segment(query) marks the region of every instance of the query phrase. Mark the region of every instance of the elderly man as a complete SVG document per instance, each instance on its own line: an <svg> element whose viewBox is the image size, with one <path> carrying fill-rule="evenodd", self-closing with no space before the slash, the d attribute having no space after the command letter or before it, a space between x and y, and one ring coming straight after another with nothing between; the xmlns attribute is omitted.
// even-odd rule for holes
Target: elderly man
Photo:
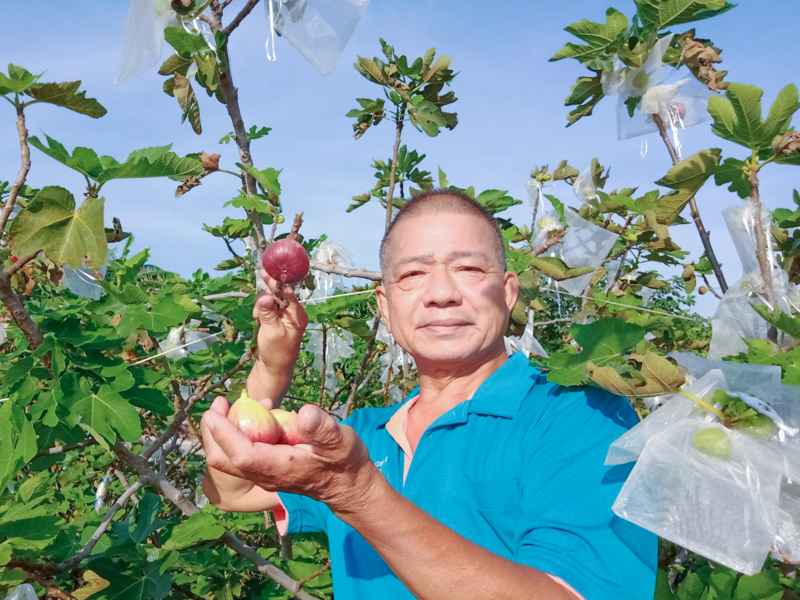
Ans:
<svg viewBox="0 0 800 600"><path fill-rule="evenodd" d="M520 287L516 275L506 271L503 240L494 218L469 197L449 191L435 191L413 199L397 215L380 248L384 284L375 290L382 318L398 344L415 358L420 384L404 403L388 408L363 408L341 424L313 404L301 408L297 425L306 445L296 447L253 443L226 419L228 404L219 397L201 420L208 467L203 487L210 501L225 511L273 510L280 529L289 533L325 531L329 541L336 599L496 600L530 598L544 600L645 600L653 597L657 551L656 537L614 516L610 508L628 471L603 466L608 444L636 422L627 401L595 389L568 390L549 383L521 353L508 357L503 338ZM257 300L254 315L260 319L259 356L246 384L251 397L279 400L288 387L308 317L296 300L279 310L268 293Z"/></svg>

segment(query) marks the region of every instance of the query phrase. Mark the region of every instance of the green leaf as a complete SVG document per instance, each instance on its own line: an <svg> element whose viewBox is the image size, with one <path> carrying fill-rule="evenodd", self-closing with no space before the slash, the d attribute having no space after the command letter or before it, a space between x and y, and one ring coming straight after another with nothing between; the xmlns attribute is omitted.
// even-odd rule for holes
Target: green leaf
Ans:
<svg viewBox="0 0 800 600"><path fill-rule="evenodd" d="M61 143L45 134L47 146L33 135L29 140L32 145L44 153L101 185L113 179L157 177L167 177L177 180L183 180L189 177L202 175L204 171L201 160L193 157L181 157L170 151L171 145L143 148L131 152L125 162L121 163L109 156L98 157L92 149L76 147L71 156Z"/></svg>
<svg viewBox="0 0 800 600"><path fill-rule="evenodd" d="M776 570L768 570L752 576L742 576L739 580L732 600L780 600L783 596L783 590L779 581L780 573Z"/></svg>
<svg viewBox="0 0 800 600"><path fill-rule="evenodd" d="M584 19L565 28L565 30L587 43L583 44L568 43L551 58L550 62L568 58L574 58L584 63L609 53L609 48L619 41L629 26L629 22L626 16L613 8L609 8L606 12L606 23L597 23Z"/></svg>
<svg viewBox="0 0 800 600"><path fill-rule="evenodd" d="M720 160L721 150L717 148L713 148L700 151L684 159L672 167L665 176L655 182L658 185L678 190L698 190L714 172Z"/></svg>
<svg viewBox="0 0 800 600"><path fill-rule="evenodd" d="M365 320L348 316L344 316L333 320L338 325L367 342L373 338L372 327L368 326Z"/></svg>
<svg viewBox="0 0 800 600"><path fill-rule="evenodd" d="M719 165L721 150L717 148L713 148L700 151L688 157L672 167L665 176L655 183L676 190L660 198L654 211L658 222L664 224L671 224L704 184L708 178L712 176Z"/></svg>
<svg viewBox="0 0 800 600"><path fill-rule="evenodd" d="M135 329L145 329L149 331L159 333L164 332L171 327L184 322L188 317L187 310L170 298L166 298L153 303L149 310L145 305L129 305L124 312L118 328L120 335L127 336Z"/></svg>
<svg viewBox="0 0 800 600"><path fill-rule="evenodd" d="M644 338L645 330L639 326L615 319L601 319L587 325L572 324L571 329L572 336L581 347L579 354L563 350L553 354L550 361L551 370L548 374L548 380L563 385L578 385L587 381L589 376L588 363L601 367L621 359L623 353L631 349Z"/></svg>
<svg viewBox="0 0 800 600"><path fill-rule="evenodd" d="M154 388L138 387L121 392L122 397L126 399L134 406L161 416L171 416L174 412L174 408L168 397L161 391Z"/></svg>
<svg viewBox="0 0 800 600"><path fill-rule="evenodd" d="M779 330L786 333L792 337L800 340L800 315L796 315L792 316L782 312L777 305L774 314L765 306L760 304L758 305L751 305L754 310L763 318Z"/></svg>
<svg viewBox="0 0 800 600"><path fill-rule="evenodd" d="M357 71L363 76L374 83L382 85L386 85L387 83L386 77L375 61L364 57L359 56L357 61L354 65Z"/></svg>
<svg viewBox="0 0 800 600"><path fill-rule="evenodd" d="M258 183L264 192L269 195L271 201L277 205L278 199L281 193L281 187L278 179L282 170L272 168L268 168L263 170L259 170L254 167L246 167L237 163L238 166L252 176Z"/></svg>
<svg viewBox="0 0 800 600"><path fill-rule="evenodd" d="M85 97L85 91L78 92L81 81L71 82L38 84L27 91L35 100L64 107L75 112L94 118L104 117L107 111L96 99Z"/></svg>
<svg viewBox="0 0 800 600"><path fill-rule="evenodd" d="M734 158L726 158L719 166L715 174L715 185L722 186L729 182L728 190L735 193L741 198L748 198L750 194L749 184L745 168L745 162Z"/></svg>
<svg viewBox="0 0 800 600"><path fill-rule="evenodd" d="M475 200L490 212L494 214L501 212L513 206L522 204L522 201L515 199L509 195L507 191L503 190L485 190L476 196Z"/></svg>
<svg viewBox="0 0 800 600"><path fill-rule="evenodd" d="M110 585L92 594L87 600L161 600L169 595L172 583L172 576L166 573L160 574L161 566L158 562L146 563L144 568L133 568L132 574L124 571L122 565L103 558L89 562L90 568L103 578L108 581Z"/></svg>
<svg viewBox="0 0 800 600"><path fill-rule="evenodd" d="M7 93L21 94L25 92L37 82L41 75L34 75L25 69L13 64L8 64L8 75L0 73L0 94L9 94Z"/></svg>
<svg viewBox="0 0 800 600"><path fill-rule="evenodd" d="M570 112L567 117L569 127L585 116L591 115L594 108L604 96L599 72L593 77L579 77L565 100L565 106L578 106Z"/></svg>
<svg viewBox="0 0 800 600"><path fill-rule="evenodd" d="M177 100L180 106L183 111L182 122L188 118L192 127L194 132L198 135L202 133L202 127L200 117L199 105L193 90L189 79L176 72L173 78L172 94Z"/></svg>
<svg viewBox="0 0 800 600"><path fill-rule="evenodd" d="M69 416L73 423L77 423L80 418L80 424L85 424L111 443L116 441L116 431L124 441L137 441L142 435L139 415L134 407L117 392L107 385L103 385L96 391L90 391L84 379L76 394L83 397L78 398L71 407Z"/></svg>
<svg viewBox="0 0 800 600"><path fill-rule="evenodd" d="M200 512L193 515L184 521L175 526L171 533L170 537L164 545L165 549L182 549L193 545L199 542L217 539L224 533L225 529L211 513L204 512Z"/></svg>
<svg viewBox="0 0 800 600"><path fill-rule="evenodd" d="M177 73L186 76L187 73L193 62L190 58L184 57L178 54L174 54L167 59L160 67L158 73L161 75L171 75Z"/></svg>
<svg viewBox="0 0 800 600"><path fill-rule="evenodd" d="M37 516L39 517L26 518L12 521L0 526L0 539L7 540L13 548L24 550L42 550L58 535L63 519L59 516Z"/></svg>
<svg viewBox="0 0 800 600"><path fill-rule="evenodd" d="M412 123L416 127L425 132L428 136L433 137L437 136L441 127L447 127L448 125L440 110L436 105L429 101L421 99L421 96L417 96L420 100L413 104L408 109L408 113Z"/></svg>
<svg viewBox="0 0 800 600"><path fill-rule="evenodd" d="M770 147L774 136L786 131L793 115L800 107L796 85L790 83L780 91L770 110L767 121L763 121L761 102L763 91L755 86L732 82L727 89L725 97L713 96L709 99L708 109L714 120L712 131L718 136L756 151Z"/></svg>
<svg viewBox="0 0 800 600"><path fill-rule="evenodd" d="M8 401L0 405L0 490L4 489L9 480L17 474L18 470L33 458L37 451L36 434L32 424L22 410L13 401Z"/></svg>
<svg viewBox="0 0 800 600"><path fill-rule="evenodd" d="M659 30L671 26L710 18L728 11L735 6L724 0L635 0L637 7L637 13L643 25L655 30Z"/></svg>
<svg viewBox="0 0 800 600"><path fill-rule="evenodd" d="M175 26L164 29L164 38L176 51L182 57L187 58L198 52L209 52L209 47L202 35L195 35L188 32L181 27Z"/></svg>
<svg viewBox="0 0 800 600"><path fill-rule="evenodd" d="M23 256L43 249L48 258L59 265L65 263L75 270L82 266L84 257L89 256L88 266L99 266L104 263L107 251L107 245L103 222L103 198L87 197L76 212L74 198L65 188L49 186L42 189L30 203L12 222L10 231L16 252Z"/></svg>

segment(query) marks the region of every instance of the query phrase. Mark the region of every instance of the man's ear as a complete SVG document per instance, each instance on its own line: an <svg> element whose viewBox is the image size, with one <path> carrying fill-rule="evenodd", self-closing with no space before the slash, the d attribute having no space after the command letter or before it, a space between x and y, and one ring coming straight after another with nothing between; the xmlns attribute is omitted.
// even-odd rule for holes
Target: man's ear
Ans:
<svg viewBox="0 0 800 600"><path fill-rule="evenodd" d="M509 311L512 311L519 297L520 283L517 275L513 272L507 271L504 276L504 291L506 303Z"/></svg>
<svg viewBox="0 0 800 600"><path fill-rule="evenodd" d="M383 321L389 333L391 333L391 326L389 317L388 302L385 289L382 284L375 289L376 298L379 310Z"/></svg>

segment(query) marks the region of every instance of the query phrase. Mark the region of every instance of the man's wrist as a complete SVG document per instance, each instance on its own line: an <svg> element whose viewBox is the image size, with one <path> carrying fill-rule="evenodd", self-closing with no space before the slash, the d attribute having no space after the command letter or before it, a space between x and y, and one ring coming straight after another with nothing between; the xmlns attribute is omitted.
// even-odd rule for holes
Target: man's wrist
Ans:
<svg viewBox="0 0 800 600"><path fill-rule="evenodd" d="M248 391L254 398L258 399L269 398L277 402L281 399L290 386L294 368L294 363L289 363L283 366L272 364L268 364L257 358L248 377L247 387Z"/></svg>
<svg viewBox="0 0 800 600"><path fill-rule="evenodd" d="M329 508L342 520L353 526L367 515L373 515L377 513L376 508L382 505L387 493L393 490L377 467L370 460L361 470L357 476L355 483L349 487L349 493L329 503Z"/></svg>

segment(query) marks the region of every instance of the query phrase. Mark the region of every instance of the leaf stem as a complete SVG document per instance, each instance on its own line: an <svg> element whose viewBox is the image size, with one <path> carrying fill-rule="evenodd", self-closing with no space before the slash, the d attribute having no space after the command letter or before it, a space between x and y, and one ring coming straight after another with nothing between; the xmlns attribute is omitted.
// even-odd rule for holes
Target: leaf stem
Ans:
<svg viewBox="0 0 800 600"><path fill-rule="evenodd" d="M725 414L722 411L700 398L683 390L679 390L677 393L693 401L699 406L707 411L711 412L716 416L722 421L725 422L727 418Z"/></svg>
<svg viewBox="0 0 800 600"><path fill-rule="evenodd" d="M398 166L398 155L401 142L401 138L403 126L403 118L405 109L401 108L396 120L396 138L393 150L393 154L392 165L390 173L389 185L386 202L386 221L385 228L388 229L391 224L392 218L392 204L396 179L396 175Z"/></svg>

